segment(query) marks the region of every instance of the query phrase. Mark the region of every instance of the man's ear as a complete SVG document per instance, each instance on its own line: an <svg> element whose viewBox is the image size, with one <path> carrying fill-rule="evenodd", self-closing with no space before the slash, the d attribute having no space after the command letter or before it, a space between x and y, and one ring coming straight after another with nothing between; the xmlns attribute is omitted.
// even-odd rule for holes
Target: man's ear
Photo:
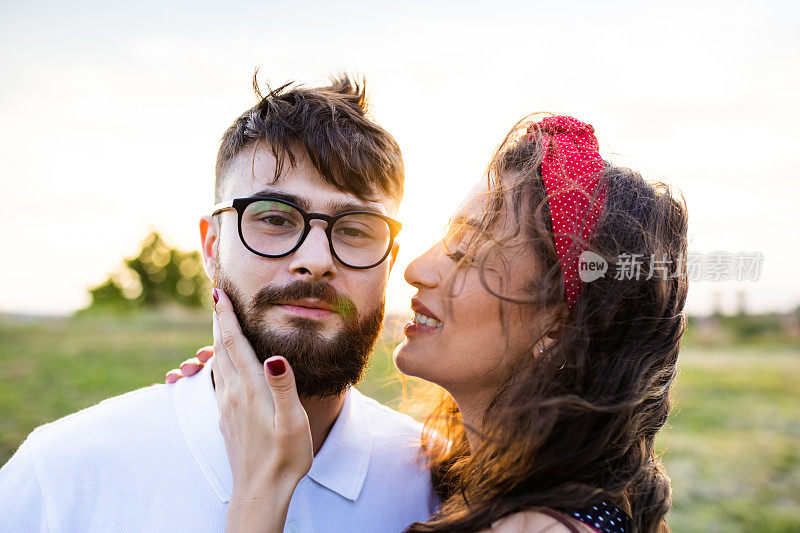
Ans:
<svg viewBox="0 0 800 533"><path fill-rule="evenodd" d="M206 216L201 217L199 224L201 243L201 250L203 257L203 263L206 273L213 282L216 275L217 263L216 259L217 255L218 239L218 228L212 216Z"/></svg>
<svg viewBox="0 0 800 533"><path fill-rule="evenodd" d="M390 268L389 273L391 273L392 268L395 263L399 249L399 244L396 240L393 244L390 254Z"/></svg>

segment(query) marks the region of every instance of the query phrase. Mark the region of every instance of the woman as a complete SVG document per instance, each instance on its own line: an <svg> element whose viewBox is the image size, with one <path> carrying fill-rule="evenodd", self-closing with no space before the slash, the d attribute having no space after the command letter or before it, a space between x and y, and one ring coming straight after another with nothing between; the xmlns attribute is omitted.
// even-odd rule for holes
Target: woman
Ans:
<svg viewBox="0 0 800 533"><path fill-rule="evenodd" d="M638 173L606 163L600 158L592 127L568 116L526 117L507 134L488 167L486 183L473 192L453 218L444 239L410 264L404 278L418 290L411 307L416 313L393 357L398 370L439 385L418 398L434 398L423 431L423 447L443 506L428 522L411 524L408 531L668 531L664 518L671 505L671 485L655 452L654 439L668 419L681 335L685 327L683 309L688 285L685 271L687 216L684 201L676 199L667 185L646 183ZM229 510L229 523L245 524L257 514L245 506ZM311 458L294 450L295 477L299 480ZM296 438L303 438L302 415L295 410L292 420ZM229 447L232 465L246 463L246 452ZM189 375L203 363L196 360L181 369ZM265 433L255 428L247 434Z"/></svg>

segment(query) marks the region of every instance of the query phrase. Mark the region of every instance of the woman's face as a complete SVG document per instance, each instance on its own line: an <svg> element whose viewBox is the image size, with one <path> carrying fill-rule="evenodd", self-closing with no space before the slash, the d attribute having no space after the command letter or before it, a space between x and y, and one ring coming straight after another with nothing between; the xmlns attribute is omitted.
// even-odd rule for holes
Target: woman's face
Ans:
<svg viewBox="0 0 800 533"><path fill-rule="evenodd" d="M485 289L480 276L482 267L487 284L496 292L502 285L502 294L522 298L536 272L532 250L518 236L500 246L492 246L499 235L507 235L518 222L513 214L501 211L498 222L484 231L480 226L485 200L485 188L478 188L469 195L452 219L445 238L411 263L405 271L405 280L418 289L411 306L414 316L405 327L405 338L395 351L393 360L400 371L438 384L454 395L489 393L503 382L522 357L533 357L536 329L530 307L504 301Z"/></svg>

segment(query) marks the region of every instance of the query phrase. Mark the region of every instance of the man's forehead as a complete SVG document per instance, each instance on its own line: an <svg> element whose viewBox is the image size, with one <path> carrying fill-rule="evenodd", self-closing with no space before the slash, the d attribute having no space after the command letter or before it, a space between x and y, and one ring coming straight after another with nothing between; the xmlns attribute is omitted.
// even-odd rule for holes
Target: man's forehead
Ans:
<svg viewBox="0 0 800 533"><path fill-rule="evenodd" d="M304 152L297 155L294 167L290 165L287 157L281 176L276 181L275 174L276 159L269 149L264 149L262 145L253 149L245 149L236 157L227 174L225 186L225 199L256 196L280 196L299 205L306 210L327 213L338 211L364 209L394 216L398 207L398 202L381 194L377 194L375 200L365 200L352 193L339 190L321 176Z"/></svg>
<svg viewBox="0 0 800 533"><path fill-rule="evenodd" d="M310 190L300 187L292 187L291 185L283 187L282 180L274 184L268 185L249 194L244 193L236 197L273 197L291 202L310 212L320 212L333 215L343 212L364 210L387 214L393 214L392 204L388 199L384 202L376 201L365 201L353 195L334 190L330 191L323 191L315 188Z"/></svg>

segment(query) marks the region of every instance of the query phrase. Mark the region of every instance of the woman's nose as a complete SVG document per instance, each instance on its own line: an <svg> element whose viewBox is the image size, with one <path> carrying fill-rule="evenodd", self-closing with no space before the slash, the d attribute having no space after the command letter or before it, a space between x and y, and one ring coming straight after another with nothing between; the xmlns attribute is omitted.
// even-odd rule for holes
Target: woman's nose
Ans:
<svg viewBox="0 0 800 533"><path fill-rule="evenodd" d="M439 273L437 267L438 263L438 259L441 254L440 246L440 242L418 257L411 261L405 270L404 275L406 282L418 289L425 287L430 288L438 286L440 279Z"/></svg>

